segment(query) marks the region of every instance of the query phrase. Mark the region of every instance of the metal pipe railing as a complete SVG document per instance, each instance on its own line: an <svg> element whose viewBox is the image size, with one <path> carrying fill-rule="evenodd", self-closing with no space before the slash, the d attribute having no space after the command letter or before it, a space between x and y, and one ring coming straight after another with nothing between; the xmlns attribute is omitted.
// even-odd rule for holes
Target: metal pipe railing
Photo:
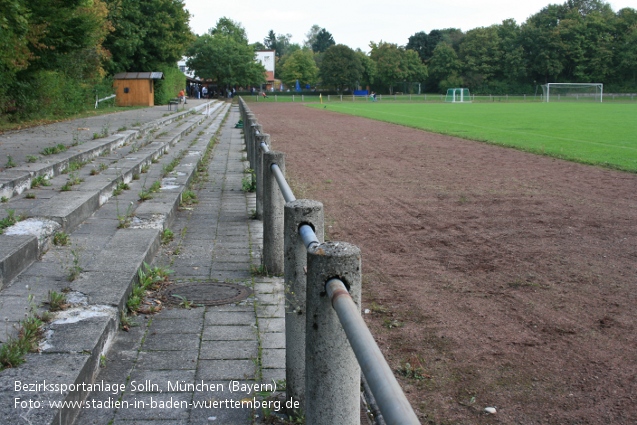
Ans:
<svg viewBox="0 0 637 425"><path fill-rule="evenodd" d="M324 416L321 423L331 424L324 411L324 405L313 401L309 391L315 396L321 393L334 395L345 383L345 376L337 374L323 383L310 370L309 364L317 359L315 352L332 349L330 358L351 358L352 364L348 359L343 370L347 375L360 377L361 370L386 424L416 424L420 423L360 313L360 252L357 247L344 243L323 244L312 226L323 232L322 204L314 201L297 200L284 175L285 166L284 153L272 151L268 145L269 136L261 133L255 118L248 125L258 126L249 138L253 145L254 166L258 183L261 173L264 188L263 202L274 215L268 218L264 211L264 265L266 251L278 251L275 243L266 240L278 238L278 220L283 220L277 209L283 199L292 215L296 214L296 218L283 226L286 240L296 234L285 250L286 285L297 286L291 293L291 301L286 300L286 310L295 314L286 314L286 338L290 338L287 330L289 318L292 329L299 334L291 335L292 341L288 341L300 362L286 358L286 373L290 379L288 393L303 400L307 391L308 416ZM310 338L311 320L332 320L327 317L335 312L334 325L323 343ZM339 255L332 255L346 245L356 251L357 265L344 266ZM331 274L316 279L316 269L310 270L309 256L321 259L325 267L332 269ZM334 406L339 405L337 399L347 404L342 411L356 409L354 400L344 400L357 389L353 387L334 399ZM310 295L310 287L327 291L334 312L329 312L319 296ZM350 292L342 281L331 277L347 275L355 272L358 277ZM316 208L321 208L320 221L307 218ZM303 363L305 368L305 375L310 374L312 381L303 383ZM306 313L307 323L305 327L298 322ZM271 192L274 180L281 192ZM246 115L251 114L243 102L241 106ZM302 249L301 241L308 255L293 250ZM307 302L304 294L306 289L306 273L308 277ZM321 307L311 315L309 310L318 308L320 303ZM309 286L310 273L315 282ZM326 328L322 325L315 327L325 332ZM257 211L259 204L259 192L257 187ZM347 346L349 341L351 351L347 354ZM305 360L306 346L309 354ZM339 332L343 336L335 338Z"/></svg>
<svg viewBox="0 0 637 425"><path fill-rule="evenodd" d="M316 244L319 244L319 241L312 227L306 224L299 226L299 233L306 248L306 249L310 249L310 247Z"/></svg>
<svg viewBox="0 0 637 425"><path fill-rule="evenodd" d="M367 326L361 316L344 283L338 279L331 279L326 284L326 291L338 316L363 373L379 408L387 424L396 424L407 425L420 423L412 408Z"/></svg>
<svg viewBox="0 0 637 425"><path fill-rule="evenodd" d="M282 172L278 164L272 164L271 169L277 181L279 187L284 198L286 202L291 202L297 200L293 193Z"/></svg>

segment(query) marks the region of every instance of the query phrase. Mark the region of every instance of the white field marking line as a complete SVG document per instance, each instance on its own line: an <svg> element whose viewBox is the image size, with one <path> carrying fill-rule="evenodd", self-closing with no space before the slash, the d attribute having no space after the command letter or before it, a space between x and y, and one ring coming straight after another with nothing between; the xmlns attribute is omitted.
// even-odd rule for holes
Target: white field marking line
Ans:
<svg viewBox="0 0 637 425"><path fill-rule="evenodd" d="M564 141L584 143L606 147L613 147L631 150L637 150L637 147L631 147L591 141L558 137L539 134L538 133L524 132L515 130L499 129L499 131L525 135L534 136L551 140L560 140ZM427 117L426 120L434 121L442 123L472 127L485 130L494 130L494 128L475 125L431 118ZM408 118L422 118L422 117L385 112L386 115L390 115ZM365 112L366 110L355 108L344 108L347 110L360 111ZM424 130L433 132L433 130L422 129Z"/></svg>

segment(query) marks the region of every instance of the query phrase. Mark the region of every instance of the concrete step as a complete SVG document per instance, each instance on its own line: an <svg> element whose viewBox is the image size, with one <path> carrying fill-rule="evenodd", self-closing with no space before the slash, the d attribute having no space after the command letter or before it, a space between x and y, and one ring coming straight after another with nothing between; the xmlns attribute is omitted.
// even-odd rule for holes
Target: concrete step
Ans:
<svg viewBox="0 0 637 425"><path fill-rule="evenodd" d="M82 400L91 388L80 384L92 382L98 371L100 356L107 351L139 269L154 256L160 245L161 232L171 224L183 192L191 181L212 137L220 126L230 106L224 103L219 107L217 115L208 117L187 117L182 129L175 129L162 134L144 148L156 153L157 162L153 164L148 157L153 153L138 151L117 162L115 174L82 183L78 189L70 192L73 196L60 193L37 206L38 212L49 211L40 218L52 226L70 232L71 245L64 247L54 246L35 235L0 235L0 258L6 258L2 266L12 269L15 256L7 255L4 240L10 236L26 257L33 257L33 250L42 258L34 262L0 291L0 316L6 317L4 333L0 329L0 340L4 341L29 307L29 297L38 311L50 291L65 292L74 297L74 307L54 315L54 320L46 326L46 334L39 353L27 354L26 364L0 372L0 423L10 423L71 424L78 413L77 409L49 408L49 402ZM16 380L26 384L44 383L81 385L56 391L30 392L28 388L16 387ZM138 202L139 193L155 181L162 181L162 188L147 202ZM113 182L118 176L131 187L116 196L112 196ZM27 409L14 409L15 400L42 403L42 407ZM134 214L128 228L118 228L119 217ZM66 278L74 267L83 269L72 283ZM166 167L177 158L181 160L172 173L166 175ZM142 175L141 166L150 163L150 169ZM134 173L144 177L132 180ZM178 137L170 132L181 132Z"/></svg>
<svg viewBox="0 0 637 425"><path fill-rule="evenodd" d="M68 156L58 157L56 164L49 164L52 169L59 170L57 176L48 179L49 186L31 190L27 193L22 193L9 200L0 214L0 220L10 210L29 219L5 230L0 236L0 246L4 246L0 253L0 289L49 248L51 238L56 232L61 231L68 233L97 210L102 205L109 200L118 184L131 182L134 177L168 151L191 130L203 120L204 115L189 113L172 120L162 119L161 123L167 126L163 132L152 140L149 136L138 143L127 138L129 146L122 146L119 153L115 152L114 146L108 142L103 145L98 161L92 162L93 167L83 167L76 172L68 173L75 178L83 180L80 184L71 186L72 190L60 192L61 188L68 183L69 177L62 173L75 160L69 162ZM19 237L30 235L37 240L37 251L27 247ZM217 103L213 110L213 115L218 114L223 108L221 103ZM99 164L104 164L105 169L93 176L93 170L99 170ZM146 128L163 128L147 123ZM33 178L29 178L28 187L32 186ZM88 151L96 153L92 148L82 155L88 155ZM30 199L29 193L35 197Z"/></svg>
<svg viewBox="0 0 637 425"><path fill-rule="evenodd" d="M35 155L40 158L32 163L25 162L17 167L0 171L0 196L9 199L31 188L32 179L41 175L50 178L59 175L70 162L84 162L100 156L105 152L110 152L137 139L141 139L159 129L188 116L206 111L210 108L220 108L221 103L213 101L182 112L178 112L156 120L141 124L132 130L126 130L101 138L80 144L67 146L67 151L50 155Z"/></svg>

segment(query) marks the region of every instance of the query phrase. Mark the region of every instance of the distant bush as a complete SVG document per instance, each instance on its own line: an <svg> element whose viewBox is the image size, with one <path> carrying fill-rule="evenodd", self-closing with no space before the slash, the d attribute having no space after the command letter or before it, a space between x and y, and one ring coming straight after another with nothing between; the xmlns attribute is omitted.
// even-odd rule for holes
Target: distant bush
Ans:
<svg viewBox="0 0 637 425"><path fill-rule="evenodd" d="M164 73L164 80L156 80L155 85L155 93L154 100L156 105L168 104L169 100L176 97L181 89L185 90L186 84L186 76L175 66L164 66L159 69Z"/></svg>

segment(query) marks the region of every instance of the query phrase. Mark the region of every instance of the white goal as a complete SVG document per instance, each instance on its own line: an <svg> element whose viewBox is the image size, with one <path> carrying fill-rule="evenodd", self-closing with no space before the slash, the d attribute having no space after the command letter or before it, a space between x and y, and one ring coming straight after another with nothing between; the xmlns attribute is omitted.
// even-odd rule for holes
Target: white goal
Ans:
<svg viewBox="0 0 637 425"><path fill-rule="evenodd" d="M471 98L470 93L468 88L449 88L446 95L445 102L458 103L471 103Z"/></svg>
<svg viewBox="0 0 637 425"><path fill-rule="evenodd" d="M542 86L543 92L543 99L545 102L568 101L583 101L602 102L603 98L603 83L549 83Z"/></svg>

